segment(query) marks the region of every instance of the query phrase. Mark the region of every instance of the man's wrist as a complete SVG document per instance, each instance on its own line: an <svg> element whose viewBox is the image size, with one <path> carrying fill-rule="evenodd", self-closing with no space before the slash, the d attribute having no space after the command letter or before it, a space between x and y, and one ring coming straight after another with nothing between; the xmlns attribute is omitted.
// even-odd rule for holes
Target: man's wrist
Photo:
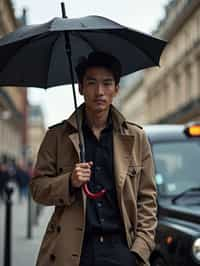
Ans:
<svg viewBox="0 0 200 266"><path fill-rule="evenodd" d="M77 192L80 188L76 187L74 187L72 183L72 178L71 180L72 176L73 175L70 175L69 180L69 193L72 195Z"/></svg>
<svg viewBox="0 0 200 266"><path fill-rule="evenodd" d="M76 189L77 188L73 187L71 177L73 176L71 175L70 174L69 181L69 191L71 195L75 193Z"/></svg>

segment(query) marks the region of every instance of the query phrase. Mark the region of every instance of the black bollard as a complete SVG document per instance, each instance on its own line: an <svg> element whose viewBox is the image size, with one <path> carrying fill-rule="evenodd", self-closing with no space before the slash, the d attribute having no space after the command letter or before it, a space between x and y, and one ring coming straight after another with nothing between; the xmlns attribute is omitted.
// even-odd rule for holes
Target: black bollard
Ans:
<svg viewBox="0 0 200 266"><path fill-rule="evenodd" d="M5 197L6 208L5 223L5 230L4 249L4 266L11 266L11 250L12 232L12 201L11 197L14 190L11 183L7 183L5 189L4 187Z"/></svg>
<svg viewBox="0 0 200 266"><path fill-rule="evenodd" d="M31 197L30 190L28 190L28 199L27 204L28 202L27 215L27 239L32 239L32 208Z"/></svg>

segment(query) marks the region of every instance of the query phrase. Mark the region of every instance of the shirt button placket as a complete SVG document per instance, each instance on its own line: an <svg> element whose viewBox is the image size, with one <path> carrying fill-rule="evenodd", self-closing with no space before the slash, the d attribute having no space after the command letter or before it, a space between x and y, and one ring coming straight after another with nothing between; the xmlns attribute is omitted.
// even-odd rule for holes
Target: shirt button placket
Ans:
<svg viewBox="0 0 200 266"><path fill-rule="evenodd" d="M102 235L101 235L99 239L100 243L103 243L104 241L104 239Z"/></svg>
<svg viewBox="0 0 200 266"><path fill-rule="evenodd" d="M102 203L101 202L97 202L98 209L99 208L103 207L102 206Z"/></svg>
<svg viewBox="0 0 200 266"><path fill-rule="evenodd" d="M104 223L105 219L104 218L100 218L101 223Z"/></svg>

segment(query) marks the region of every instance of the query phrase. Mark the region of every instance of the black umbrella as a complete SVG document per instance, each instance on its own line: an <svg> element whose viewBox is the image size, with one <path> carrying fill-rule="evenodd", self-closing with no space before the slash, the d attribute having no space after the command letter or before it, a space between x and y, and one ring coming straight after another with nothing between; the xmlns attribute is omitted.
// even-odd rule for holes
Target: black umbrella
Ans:
<svg viewBox="0 0 200 266"><path fill-rule="evenodd" d="M72 83L75 107L77 111L77 104L74 84L77 79L73 66L77 64L80 57L86 56L93 51L102 51L113 55L121 62L122 68L122 76L126 75L145 68L159 65L160 56L167 42L155 38L149 35L128 28L106 18L98 16L89 16L80 18L68 19L65 14L64 4L62 3L62 8L63 18L55 18L48 22L40 25L24 26L9 34L0 40L0 85L28 86L46 88L54 86ZM84 148L82 141L78 115L76 111L76 117L79 133L81 161L85 161Z"/></svg>

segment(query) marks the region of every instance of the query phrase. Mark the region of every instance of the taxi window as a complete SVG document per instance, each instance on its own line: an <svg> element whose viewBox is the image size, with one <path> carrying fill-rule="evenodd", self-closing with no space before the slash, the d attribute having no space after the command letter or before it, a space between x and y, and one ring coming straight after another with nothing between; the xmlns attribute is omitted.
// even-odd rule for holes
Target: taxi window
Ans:
<svg viewBox="0 0 200 266"><path fill-rule="evenodd" d="M156 181L158 189L160 195L173 196L182 192L189 188L193 187L200 186L200 141L189 141L185 142L183 141L181 142L172 142L158 143L154 143L152 148L153 150L154 157L156 169Z"/></svg>

